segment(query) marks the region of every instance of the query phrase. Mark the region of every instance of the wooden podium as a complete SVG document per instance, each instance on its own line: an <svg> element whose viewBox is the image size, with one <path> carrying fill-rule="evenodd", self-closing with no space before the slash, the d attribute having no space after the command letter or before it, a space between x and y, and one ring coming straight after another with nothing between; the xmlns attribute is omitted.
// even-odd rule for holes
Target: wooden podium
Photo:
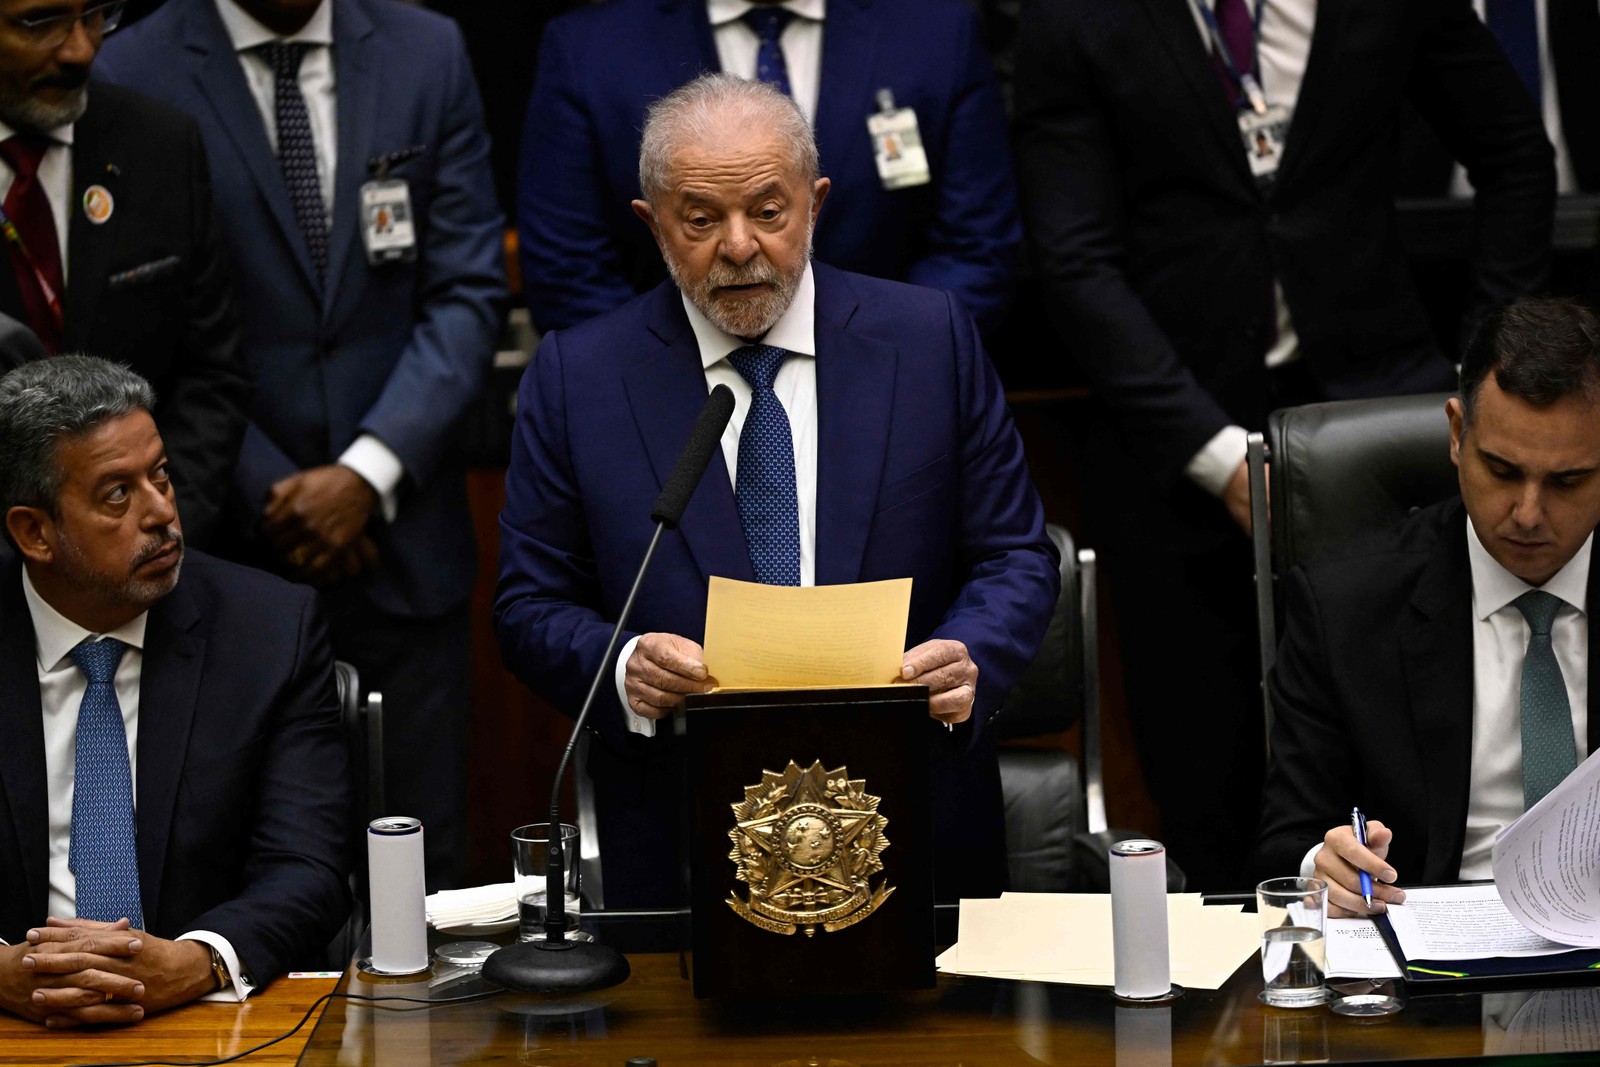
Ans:
<svg viewBox="0 0 1600 1067"><path fill-rule="evenodd" d="M694 993L698 997L872 992L931 988L935 982L930 751L931 730L926 687L898 685L868 688L722 692L688 697L684 722L687 763Z"/></svg>

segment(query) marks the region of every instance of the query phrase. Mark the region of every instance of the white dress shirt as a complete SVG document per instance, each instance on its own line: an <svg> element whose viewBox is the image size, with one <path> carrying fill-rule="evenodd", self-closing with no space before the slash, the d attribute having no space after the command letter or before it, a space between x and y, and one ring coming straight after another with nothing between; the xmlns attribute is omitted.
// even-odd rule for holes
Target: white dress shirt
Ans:
<svg viewBox="0 0 1600 1067"><path fill-rule="evenodd" d="M1466 881L1492 878L1492 845L1497 834L1524 813L1520 701L1521 669L1531 631L1513 600L1535 588L1509 572L1489 555L1468 519L1467 540L1472 581L1473 645L1473 707L1469 802L1459 877ZM1563 600L1552 626L1552 646L1566 686L1578 762L1587 758L1587 588L1593 541L1592 533L1566 565L1539 588ZM1321 842L1312 846L1302 862L1302 874L1310 877Z"/></svg>
<svg viewBox="0 0 1600 1067"><path fill-rule="evenodd" d="M89 681L70 656L71 650L92 633L63 616L43 600L24 569L22 583L36 638L38 679L44 733L48 812L48 914L59 917L76 916L75 877L68 865L75 779L77 719ZM137 744L142 656L147 613L100 637L116 638L128 646L119 663L113 683L124 721L134 794L137 799ZM255 991L226 937L198 929L181 935L177 940L196 940L218 948L234 982L210 997L237 1002Z"/></svg>
<svg viewBox="0 0 1600 1067"><path fill-rule="evenodd" d="M1540 78L1540 108L1544 129L1554 149L1558 194L1570 194L1578 191L1576 178L1562 124L1558 93L1557 76L1549 46L1547 0L1535 0ZM1471 198L1475 193L1464 167L1457 163L1454 170L1450 195L1463 198ZM1485 18L1485 0L1473 0L1479 19Z"/></svg>
<svg viewBox="0 0 1600 1067"><path fill-rule="evenodd" d="M57 237L64 282L69 279L68 238L71 205L70 200L73 175L71 153L74 136L74 124L68 124L49 131L46 135L53 142L42 156L35 178L43 189L50 204ZM9 194L15 178L15 172L4 160L0 158L0 203ZM0 121L0 141L4 141L15 134L17 130Z"/></svg>
<svg viewBox="0 0 1600 1067"><path fill-rule="evenodd" d="M817 479L817 408L814 313L815 288L812 270L808 262L790 307L759 343L786 349L790 354L778 372L772 389L788 415L794 448L800 551L800 585L815 585L815 514ZM725 384L734 392L735 408L720 441L731 487L737 485L737 462L740 434L753 397L752 388L725 357L749 343L714 326L684 295L683 304L699 348L708 394L716 385ZM629 731L646 736L655 736L655 721L636 714L628 705L624 687L627 661L638 642L637 636L623 646L615 667L615 685Z"/></svg>
<svg viewBox="0 0 1600 1067"><path fill-rule="evenodd" d="M275 74L265 58L254 50L257 46L280 40L312 44L300 66L298 80L305 101L314 147L321 193L328 224L332 228L338 158L336 81L333 60L333 4L323 1L304 27L287 37L279 35L248 15L234 0L217 0L217 10L236 52L248 87L257 105L271 147L277 149ZM361 434L339 457L338 463L355 471L376 490L384 520L393 522L398 512L398 490L405 471L401 460L383 441L371 434Z"/></svg>
<svg viewBox="0 0 1600 1067"><path fill-rule="evenodd" d="M1259 45L1260 79L1268 103L1295 108L1306 69L1317 12L1317 0L1254 0L1265 5L1261 15L1261 36ZM1185 472L1192 481L1214 495L1221 496L1234 472L1245 459L1247 430L1231 425L1218 432L1190 461ZM1299 359L1298 341L1280 285L1273 283L1277 339L1265 356L1266 367L1275 368ZM1196 5L1203 3L1214 10L1215 0L1190 0L1192 16L1210 54L1212 47L1212 37ZM1252 0L1246 0L1247 6L1254 12Z"/></svg>
<svg viewBox="0 0 1600 1067"><path fill-rule="evenodd" d="M783 30L779 42L785 61L792 98L808 121L815 122L819 91L824 17L827 0L786 0L778 5L797 15ZM754 79L759 49L759 36L741 17L756 5L749 0L707 0L707 11L721 68L724 72ZM863 138L867 110L862 110Z"/></svg>

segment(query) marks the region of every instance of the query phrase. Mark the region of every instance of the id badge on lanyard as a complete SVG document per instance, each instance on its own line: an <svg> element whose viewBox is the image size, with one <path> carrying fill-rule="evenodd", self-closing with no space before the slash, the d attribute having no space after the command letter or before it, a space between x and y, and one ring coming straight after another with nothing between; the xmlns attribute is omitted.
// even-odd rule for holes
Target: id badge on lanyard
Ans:
<svg viewBox="0 0 1600 1067"><path fill-rule="evenodd" d="M1256 0L1253 17L1252 52L1247 66L1242 66L1239 60L1247 58L1233 56L1224 41L1209 0L1194 0L1211 39L1214 52L1230 78L1238 88L1241 100L1236 117L1242 145L1252 175L1263 188L1271 186L1280 165L1292 117L1292 108L1281 104L1269 104L1257 75L1261 20L1266 0Z"/></svg>

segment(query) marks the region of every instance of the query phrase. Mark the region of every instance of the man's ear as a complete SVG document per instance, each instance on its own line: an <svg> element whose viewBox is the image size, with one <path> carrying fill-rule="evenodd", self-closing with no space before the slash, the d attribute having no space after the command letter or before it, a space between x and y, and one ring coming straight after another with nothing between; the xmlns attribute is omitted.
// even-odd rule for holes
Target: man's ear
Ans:
<svg viewBox="0 0 1600 1067"><path fill-rule="evenodd" d="M1450 456L1453 463L1459 468L1462 442L1465 431L1465 418L1464 407L1460 398L1452 396L1446 403L1446 412L1450 428Z"/></svg>
<svg viewBox="0 0 1600 1067"><path fill-rule="evenodd" d="M18 550L24 558L40 564L48 564L54 560L55 552L54 521L44 509L35 507L18 505L8 510L5 515L6 529Z"/></svg>
<svg viewBox="0 0 1600 1067"><path fill-rule="evenodd" d="M637 199L630 202L634 212L645 224L659 245L661 237L659 226L651 206L647 200Z"/></svg>
<svg viewBox="0 0 1600 1067"><path fill-rule="evenodd" d="M829 178L823 177L816 180L813 186L813 192L810 212L812 225L814 226L820 214L823 204L831 187L831 182Z"/></svg>

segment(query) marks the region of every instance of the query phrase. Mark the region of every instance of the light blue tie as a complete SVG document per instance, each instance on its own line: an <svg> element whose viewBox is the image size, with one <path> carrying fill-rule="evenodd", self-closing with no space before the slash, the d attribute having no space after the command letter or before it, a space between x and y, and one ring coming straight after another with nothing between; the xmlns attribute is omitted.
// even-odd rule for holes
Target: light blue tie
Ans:
<svg viewBox="0 0 1600 1067"><path fill-rule="evenodd" d="M741 17L752 28L759 38L756 72L757 80L770 84L787 96L792 96L786 62L780 43L781 34L794 16L793 12L777 6L758 6L750 9Z"/></svg>
<svg viewBox="0 0 1600 1067"><path fill-rule="evenodd" d="M736 350L726 358L753 388L752 400L741 430L736 477L736 500L754 573L761 584L800 585L798 513L793 437L785 409L773 390L774 379L788 354L786 350L768 345L749 345Z"/></svg>
<svg viewBox="0 0 1600 1067"><path fill-rule="evenodd" d="M1520 690L1520 708L1525 808L1530 808L1562 781L1577 765L1574 733L1566 686L1552 646L1551 628L1562 601L1553 594L1533 589L1512 602L1527 620L1531 633L1522 667Z"/></svg>
<svg viewBox="0 0 1600 1067"><path fill-rule="evenodd" d="M69 653L89 682L79 710L75 743L75 778L68 866L76 878L76 908L78 917L110 922L125 917L135 929L144 929L139 880L131 771L123 717L112 681L127 645L118 640L85 638Z"/></svg>

